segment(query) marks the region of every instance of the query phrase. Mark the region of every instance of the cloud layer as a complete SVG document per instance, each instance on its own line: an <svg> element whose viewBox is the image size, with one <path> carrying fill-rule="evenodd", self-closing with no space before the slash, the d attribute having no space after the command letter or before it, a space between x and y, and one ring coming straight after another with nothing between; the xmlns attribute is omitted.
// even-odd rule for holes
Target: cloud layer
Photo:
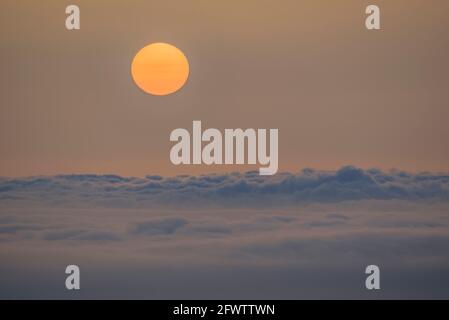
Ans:
<svg viewBox="0 0 449 320"><path fill-rule="evenodd" d="M382 172L376 169L365 170L348 166L334 172L305 169L300 174L281 173L271 177L259 176L257 172L235 173L220 175L182 176L171 177L147 176L143 178L123 177L112 175L65 175L46 177L34 177L10 179L4 178L0 179L0 202L9 205L27 203L57 205L76 205L116 207L124 208L166 206L233 206L240 207L294 205L299 203L322 202L333 202L374 199L379 200L430 200L449 201L449 175L445 174L419 173L415 174L399 171Z"/></svg>
<svg viewBox="0 0 449 320"><path fill-rule="evenodd" d="M0 178L0 298L163 298L167 299L220 298L287 298L449 298L449 217L448 176L428 173L412 174L397 171L387 172L346 167L334 172L306 170L296 175L286 173L267 178L252 172L223 175L129 178L115 176L80 175L10 179ZM65 265L79 264L82 275L82 290L75 295L64 289ZM381 291L374 294L364 289L365 267L370 264L381 266Z"/></svg>
<svg viewBox="0 0 449 320"><path fill-rule="evenodd" d="M12 208L0 212L0 298L59 298L63 297L94 298L249 298L404 298L449 297L449 203L416 202L392 200L362 200L349 202L308 204L285 208L159 209L111 208ZM65 291L63 284L67 264L77 264L81 267L83 289L75 294ZM370 264L380 265L382 273L382 291L374 294L364 290L365 267Z"/></svg>

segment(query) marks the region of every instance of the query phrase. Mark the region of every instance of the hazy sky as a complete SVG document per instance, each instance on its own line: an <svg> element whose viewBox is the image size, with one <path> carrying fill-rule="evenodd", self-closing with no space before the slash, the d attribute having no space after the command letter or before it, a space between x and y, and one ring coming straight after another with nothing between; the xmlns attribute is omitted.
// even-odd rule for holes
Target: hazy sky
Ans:
<svg viewBox="0 0 449 320"><path fill-rule="evenodd" d="M449 1L374 0L370 1L261 1L136 1L30 1L2 0L0 7L0 91L0 176L14 176L86 172L128 175L195 173L249 169L236 166L173 166L169 159L169 133L178 126L191 130L192 120L201 120L206 128L279 128L280 170L296 171L304 167L335 169L347 163L363 167L398 168L413 171L449 171L449 35ZM130 66L133 56L144 46L153 42L168 42L180 48L190 60L190 77L185 87L175 94L163 97L150 96L139 90L130 77ZM381 31L367 31L364 26L365 6L376 3L381 9ZM65 6L77 3L81 10L81 31L65 30Z"/></svg>

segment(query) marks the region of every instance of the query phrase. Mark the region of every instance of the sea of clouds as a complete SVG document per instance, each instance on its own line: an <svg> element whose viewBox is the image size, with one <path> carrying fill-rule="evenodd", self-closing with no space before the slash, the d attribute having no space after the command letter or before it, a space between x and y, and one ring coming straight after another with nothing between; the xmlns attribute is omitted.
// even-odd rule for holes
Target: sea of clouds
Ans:
<svg viewBox="0 0 449 320"><path fill-rule="evenodd" d="M283 173L272 177L261 177L256 172L195 176L128 178L111 175L73 175L0 179L0 298L9 298L307 298L449 298L449 175L426 173L413 174L399 171L364 170L352 167L346 167L334 172L307 169L298 174ZM64 289L65 267L70 263L81 267L81 290L75 293ZM377 292L366 291L364 269L369 263L381 267L381 290Z"/></svg>
<svg viewBox="0 0 449 320"><path fill-rule="evenodd" d="M298 174L282 173L272 176L259 176L257 171L239 173L192 176L163 177L154 175L141 178L110 175L65 175L18 178L0 178L0 203L11 205L39 204L70 206L145 207L169 206L194 207L214 206L239 207L287 206L315 202L335 202L372 199L381 200L406 200L415 201L426 200L449 201L449 174L419 173L415 174L394 170L386 173L376 169L365 170L349 166L336 171L320 171L306 168Z"/></svg>

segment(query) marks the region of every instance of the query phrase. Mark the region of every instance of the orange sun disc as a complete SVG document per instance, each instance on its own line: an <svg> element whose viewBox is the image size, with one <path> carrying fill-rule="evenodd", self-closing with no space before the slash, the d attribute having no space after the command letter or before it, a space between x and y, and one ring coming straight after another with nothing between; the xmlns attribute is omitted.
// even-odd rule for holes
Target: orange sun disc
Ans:
<svg viewBox="0 0 449 320"><path fill-rule="evenodd" d="M172 45L165 43L154 43L144 47L137 53L132 62L131 69L132 76L137 86L145 92L154 95L167 95L176 92L184 85L188 78L189 74L189 65L186 57L181 50Z"/></svg>

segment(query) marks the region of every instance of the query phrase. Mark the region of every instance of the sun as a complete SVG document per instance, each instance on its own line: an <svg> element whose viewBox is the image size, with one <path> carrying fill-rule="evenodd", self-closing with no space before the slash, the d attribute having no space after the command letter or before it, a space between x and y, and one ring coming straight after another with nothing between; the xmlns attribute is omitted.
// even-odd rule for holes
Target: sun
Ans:
<svg viewBox="0 0 449 320"><path fill-rule="evenodd" d="M137 86L145 92L149 94L161 96L170 94L179 90L187 81L189 74L189 64L187 59L183 52L174 46L166 43L153 43L141 49L135 56L132 62L131 69L132 76Z"/></svg>

